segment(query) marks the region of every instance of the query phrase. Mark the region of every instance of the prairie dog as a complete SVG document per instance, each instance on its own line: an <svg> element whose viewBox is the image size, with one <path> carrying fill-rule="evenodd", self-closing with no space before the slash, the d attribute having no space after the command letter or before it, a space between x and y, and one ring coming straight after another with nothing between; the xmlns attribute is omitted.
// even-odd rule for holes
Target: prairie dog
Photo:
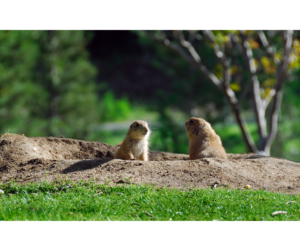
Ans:
<svg viewBox="0 0 300 251"><path fill-rule="evenodd" d="M114 157L114 159L136 160L136 159L146 161L148 161L148 144L149 146L148 140L151 132L148 126L147 122L139 120L138 120L136 121L135 121L131 124L127 134L123 142L118 144L120 147L117 151Z"/></svg>
<svg viewBox="0 0 300 251"><path fill-rule="evenodd" d="M209 123L203 119L199 118L191 117L185 124L186 129L190 140L189 147L189 156L190 160L193 160L203 158L220 158L227 159L226 151L222 145L221 139L215 132Z"/></svg>

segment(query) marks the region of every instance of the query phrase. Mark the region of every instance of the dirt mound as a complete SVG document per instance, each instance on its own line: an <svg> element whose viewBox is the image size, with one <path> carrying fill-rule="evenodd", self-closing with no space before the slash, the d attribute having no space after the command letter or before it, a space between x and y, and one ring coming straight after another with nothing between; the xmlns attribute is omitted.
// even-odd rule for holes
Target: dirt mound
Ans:
<svg viewBox="0 0 300 251"><path fill-rule="evenodd" d="M3 160L20 161L29 160L38 158L55 160L90 159L113 158L114 155L118 147L109 145L101 142L90 142L72 139L51 137L25 137L24 135L12 134L0 135L0 161ZM169 160L184 160L188 159L188 156L183 154L175 154L155 151L151 151L150 154L149 159L158 161Z"/></svg>
<svg viewBox="0 0 300 251"><path fill-rule="evenodd" d="M62 160L69 159L90 159L108 157L112 158L116 148L105 143L92 142L88 142L79 140L60 138L50 137L32 137L30 138L23 135L11 134L4 134L0 143L0 160L3 159L16 161L17 160L27 160L39 158L48 159Z"/></svg>
<svg viewBox="0 0 300 251"><path fill-rule="evenodd" d="M243 187L247 184L254 189L266 189L272 191L294 194L300 192L300 163L278 158L268 157L252 154L228 154L228 160L220 159L187 160L189 155L150 151L150 162L114 160L113 156L117 148L104 143L52 137L41 138L37 137L29 138L21 135L5 134L0 137L0 181L9 182L12 178L21 183L32 181L63 179L70 179L75 181L84 180L94 180L98 183L105 183L113 185L126 183L143 184L181 188L192 187L204 188L208 186L227 187L234 188Z"/></svg>

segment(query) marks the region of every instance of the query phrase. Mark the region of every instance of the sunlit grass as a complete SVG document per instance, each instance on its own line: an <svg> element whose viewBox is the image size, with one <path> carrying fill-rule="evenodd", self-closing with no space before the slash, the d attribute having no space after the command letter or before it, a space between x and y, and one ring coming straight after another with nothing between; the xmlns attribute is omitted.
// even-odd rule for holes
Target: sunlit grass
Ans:
<svg viewBox="0 0 300 251"><path fill-rule="evenodd" d="M185 191L177 189L160 189L150 186L127 185L123 186L110 187L103 185L96 185L92 182L86 183L82 182L78 183L67 182L49 183L44 182L19 185L12 183L8 185L0 185L0 188L6 192L0 195L0 220L7 220L108 220L145 221L152 220L167 221L171 220L176 221L212 220L231 221L292 220L300 220L300 195L287 195L264 191L217 189L194 189ZM287 211L287 214L272 216L273 211Z"/></svg>

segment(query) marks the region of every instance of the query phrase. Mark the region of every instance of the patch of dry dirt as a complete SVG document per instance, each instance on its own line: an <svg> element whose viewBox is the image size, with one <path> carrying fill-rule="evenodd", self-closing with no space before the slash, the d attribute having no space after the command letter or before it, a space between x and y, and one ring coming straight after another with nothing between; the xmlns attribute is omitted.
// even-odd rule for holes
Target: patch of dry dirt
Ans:
<svg viewBox="0 0 300 251"><path fill-rule="evenodd" d="M21 183L45 180L52 181L56 179L65 179L77 181L82 180L95 180L96 183L116 185L125 183L146 184L179 188L195 187L202 188L216 184L220 187L240 188L248 184L253 189L266 189L270 191L279 191L290 194L296 194L300 192L300 163L278 158L268 157L252 154L228 154L229 160L204 158L200 160L187 160L189 155L150 151L150 162L136 161L113 160L113 156L117 148L104 143L52 137L35 137L29 138L21 135L5 134L0 137L0 181L9 182L12 178Z"/></svg>

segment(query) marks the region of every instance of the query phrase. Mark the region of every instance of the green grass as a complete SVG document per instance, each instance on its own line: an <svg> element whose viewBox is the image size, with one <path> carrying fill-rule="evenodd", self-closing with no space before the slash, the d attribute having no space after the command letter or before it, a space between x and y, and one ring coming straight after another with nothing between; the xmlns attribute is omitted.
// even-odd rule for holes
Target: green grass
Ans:
<svg viewBox="0 0 300 251"><path fill-rule="evenodd" d="M86 183L82 182L76 183L70 182L48 183L44 182L21 185L13 183L0 185L0 188L6 192L0 195L0 220L50 220L54 221L67 220L113 220L142 221L155 220L166 221L203 220L241 221L246 220L254 221L269 220L300 220L300 195L287 195L264 191L217 189L193 189L185 191L177 189L160 189L150 186L129 185L112 187L104 185L96 185L92 182ZM272 216L273 211L287 211L289 214ZM285 204L289 201L295 201L295 203Z"/></svg>

